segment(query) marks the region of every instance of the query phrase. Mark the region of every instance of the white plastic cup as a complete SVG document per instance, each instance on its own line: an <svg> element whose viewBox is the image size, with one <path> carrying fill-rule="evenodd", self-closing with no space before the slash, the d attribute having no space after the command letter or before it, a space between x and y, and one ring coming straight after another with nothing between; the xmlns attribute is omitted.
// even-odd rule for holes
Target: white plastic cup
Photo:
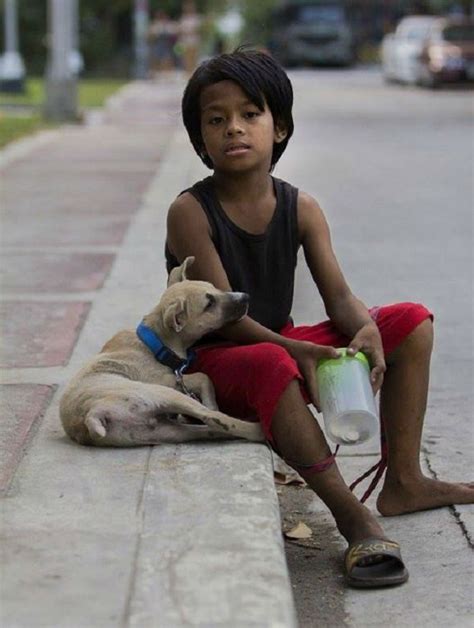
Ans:
<svg viewBox="0 0 474 628"><path fill-rule="evenodd" d="M318 362L317 375L320 403L326 434L329 439L335 443L343 445L355 445L367 441L376 434L379 420L373 392L370 382L370 365L365 355L361 351L352 356L347 354L347 348L338 349L340 358L323 358Z"/></svg>

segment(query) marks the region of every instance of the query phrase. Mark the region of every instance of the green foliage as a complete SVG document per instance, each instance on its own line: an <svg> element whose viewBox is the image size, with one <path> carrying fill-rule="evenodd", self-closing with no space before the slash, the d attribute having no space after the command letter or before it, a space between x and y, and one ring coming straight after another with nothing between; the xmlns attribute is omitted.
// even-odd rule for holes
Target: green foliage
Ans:
<svg viewBox="0 0 474 628"><path fill-rule="evenodd" d="M43 1L39 2L34 0L17 0L19 25L19 45L22 56L26 64L27 72L39 73L43 72L46 59L47 49L47 2Z"/></svg>
<svg viewBox="0 0 474 628"><path fill-rule="evenodd" d="M132 36L131 8L134 0L79 0L80 12L80 45L87 71L93 74L100 73L127 74ZM18 0L19 36L20 51L25 62L28 74L41 75L45 72L47 56L48 0ZM3 48L3 28L0 28L0 42ZM0 16L3 22L3 9Z"/></svg>
<svg viewBox="0 0 474 628"><path fill-rule="evenodd" d="M112 79L80 79L78 86L79 108L99 107L102 106L107 98L125 84L124 80ZM44 103L45 95L44 80L40 78L30 78L26 80L25 94L14 94L0 93L0 105L12 105L34 107L39 107Z"/></svg>
<svg viewBox="0 0 474 628"><path fill-rule="evenodd" d="M0 148L3 148L7 144L24 136L29 135L43 128L51 127L52 125L46 122L38 115L21 117L5 115L0 114Z"/></svg>
<svg viewBox="0 0 474 628"><path fill-rule="evenodd" d="M150 13L152 14L158 9L166 12L171 17L175 19L179 18L181 12L182 0L149 0ZM196 9L200 13L204 15L211 13L220 13L224 12L226 8L233 3L228 0L195 0Z"/></svg>
<svg viewBox="0 0 474 628"><path fill-rule="evenodd" d="M86 74L102 76L129 76L133 58L133 18L134 0L79 0L80 16L80 49L84 59ZM20 50L29 75L44 75L47 58L47 13L49 0L17 0L18 6ZM174 18L178 18L181 11L182 0L149 0L150 16L157 9L165 10ZM223 12L230 4L230 0L196 0L197 10L203 14L217 14ZM3 24L0 24L0 45L3 49ZM0 0L0 21L3 21L3 2Z"/></svg>
<svg viewBox="0 0 474 628"><path fill-rule="evenodd" d="M34 107L38 107L44 102L44 80L37 78L28 78L25 82L25 91L22 93L0 93L0 105L16 105Z"/></svg>
<svg viewBox="0 0 474 628"><path fill-rule="evenodd" d="M240 4L245 23L242 41L246 43L258 45L267 45L270 37L271 29L271 14L273 9L282 3L278 0L260 0L257 2L254 0L241 0Z"/></svg>
<svg viewBox="0 0 474 628"><path fill-rule="evenodd" d="M101 107L109 97L126 83L126 81L118 79L81 79L78 88L79 106L82 108L95 107Z"/></svg>
<svg viewBox="0 0 474 628"><path fill-rule="evenodd" d="M80 0L80 49L82 53L87 74L110 75L118 75L127 76L130 72L132 37L132 11L133 1L129 0Z"/></svg>

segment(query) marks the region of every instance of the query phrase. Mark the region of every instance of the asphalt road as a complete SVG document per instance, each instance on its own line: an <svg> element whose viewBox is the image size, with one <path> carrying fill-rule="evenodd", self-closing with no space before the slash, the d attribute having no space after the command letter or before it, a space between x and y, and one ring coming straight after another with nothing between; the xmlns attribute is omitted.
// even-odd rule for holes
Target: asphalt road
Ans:
<svg viewBox="0 0 474 628"><path fill-rule="evenodd" d="M335 251L353 291L369 305L413 300L425 303L434 312L436 337L422 458L426 473L447 479L468 479L472 469L473 359L472 245L473 161L472 90L447 87L436 91L384 84L378 69L359 70L304 70L291 73L295 94L295 134L275 173L313 195L325 210L331 229ZM342 543L321 504L308 489L286 487L279 490L285 529L301 519L313 528L315 538L299 545L287 543L287 555L301 627L324 626L443 625L466 626L473 605L470 598L474 523L472 506L439 510L382 521L389 534L401 542L412 575L408 585L392 592L346 592L337 573ZM312 322L326 318L320 299L301 258L298 272L294 314L297 322ZM362 471L356 456L341 457L341 466L348 468L348 479ZM375 443L362 451L376 454Z"/></svg>

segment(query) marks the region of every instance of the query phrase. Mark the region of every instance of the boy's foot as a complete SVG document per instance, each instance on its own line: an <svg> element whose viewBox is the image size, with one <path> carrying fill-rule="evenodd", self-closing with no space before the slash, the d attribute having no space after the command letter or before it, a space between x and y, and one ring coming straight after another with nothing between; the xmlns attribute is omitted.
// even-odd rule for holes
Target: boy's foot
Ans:
<svg viewBox="0 0 474 628"><path fill-rule="evenodd" d="M377 499L377 509L384 516L392 516L447 506L474 503L474 483L449 483L421 476L415 480L411 480L405 483L386 478L384 485Z"/></svg>
<svg viewBox="0 0 474 628"><path fill-rule="evenodd" d="M348 508L348 512L336 519L339 530L347 540L349 544L344 556L345 574L346 581L349 586L360 588L372 588L388 586L405 583L408 578L408 572L403 562L398 543L388 540L381 527L368 509L360 504L355 508Z"/></svg>
<svg viewBox="0 0 474 628"><path fill-rule="evenodd" d="M348 508L346 513L342 516L337 516L336 523L340 532L345 538L349 544L361 541L370 538L377 538L383 540L388 540L382 528L371 512L364 506L359 503L355 508Z"/></svg>

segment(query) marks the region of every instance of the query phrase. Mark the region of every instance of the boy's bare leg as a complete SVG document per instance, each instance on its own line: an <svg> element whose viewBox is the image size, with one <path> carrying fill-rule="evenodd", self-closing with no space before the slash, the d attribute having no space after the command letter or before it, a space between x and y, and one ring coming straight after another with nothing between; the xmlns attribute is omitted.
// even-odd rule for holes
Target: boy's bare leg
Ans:
<svg viewBox="0 0 474 628"><path fill-rule="evenodd" d="M427 401L430 359L433 340L433 328L431 320L426 320L417 327L396 350L387 357L387 368L381 393L381 413L384 419L388 448L388 466L383 488L377 500L377 507L381 514L388 516L428 509L455 504L474 503L474 484L451 483L434 480L423 475L419 463L422 430Z"/></svg>
<svg viewBox="0 0 474 628"><path fill-rule="evenodd" d="M330 456L330 451L324 436L318 424L309 410L301 394L298 381L294 380L289 385L281 397L272 419L272 434L278 449L286 460L302 465L310 465L323 460ZM348 488L334 463L326 471L313 473L306 481L330 509L335 519L339 530L349 543L371 537L386 538L382 529L370 511L360 503Z"/></svg>

